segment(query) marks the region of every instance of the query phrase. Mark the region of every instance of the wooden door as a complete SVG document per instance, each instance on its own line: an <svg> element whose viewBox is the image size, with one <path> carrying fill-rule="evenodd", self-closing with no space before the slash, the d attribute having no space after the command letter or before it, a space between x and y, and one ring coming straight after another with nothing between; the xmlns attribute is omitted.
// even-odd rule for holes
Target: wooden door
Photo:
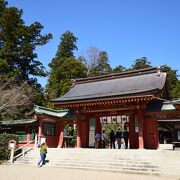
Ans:
<svg viewBox="0 0 180 180"><path fill-rule="evenodd" d="M155 119L147 119L147 123L146 121L147 125L147 148L153 149L157 149L158 147L159 142L158 137L158 133L157 120Z"/></svg>

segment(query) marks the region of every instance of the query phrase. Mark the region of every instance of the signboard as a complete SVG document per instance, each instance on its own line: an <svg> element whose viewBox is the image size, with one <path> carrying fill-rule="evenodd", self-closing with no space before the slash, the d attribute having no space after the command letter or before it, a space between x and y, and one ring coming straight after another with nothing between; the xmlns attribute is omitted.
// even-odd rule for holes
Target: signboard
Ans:
<svg viewBox="0 0 180 180"><path fill-rule="evenodd" d="M117 116L117 123L120 124L122 123L122 117L121 116Z"/></svg>
<svg viewBox="0 0 180 180"><path fill-rule="evenodd" d="M14 143L10 143L9 146L9 148L15 148L15 144Z"/></svg>
<svg viewBox="0 0 180 180"><path fill-rule="evenodd" d="M96 122L95 118L91 118L89 121L89 147L94 147L94 140L95 130Z"/></svg>
<svg viewBox="0 0 180 180"><path fill-rule="evenodd" d="M135 132L139 132L138 119L136 115L135 118Z"/></svg>
<svg viewBox="0 0 180 180"><path fill-rule="evenodd" d="M177 131L177 136L178 134L177 139L180 140L180 131Z"/></svg>
<svg viewBox="0 0 180 180"><path fill-rule="evenodd" d="M94 147L94 139L95 131L89 131L89 147Z"/></svg>
<svg viewBox="0 0 180 180"><path fill-rule="evenodd" d="M125 122L126 123L129 123L129 116L127 115L117 115L119 116L114 116L100 117L100 120L101 124L119 124L119 126L124 127Z"/></svg>
<svg viewBox="0 0 180 180"><path fill-rule="evenodd" d="M8 146L9 149L15 149L16 145L16 141L14 140L10 140Z"/></svg>

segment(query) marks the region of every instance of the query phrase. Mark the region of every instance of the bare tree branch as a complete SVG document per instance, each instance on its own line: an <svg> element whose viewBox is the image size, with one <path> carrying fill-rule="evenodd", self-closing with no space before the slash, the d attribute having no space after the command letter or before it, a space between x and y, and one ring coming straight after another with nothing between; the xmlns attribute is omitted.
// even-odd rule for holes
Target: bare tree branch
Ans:
<svg viewBox="0 0 180 180"><path fill-rule="evenodd" d="M0 81L0 113L4 112L12 115L21 113L22 111L33 105L33 100L35 97L35 95L32 88L25 82L19 85L18 85L12 80L5 81L7 82Z"/></svg>
<svg viewBox="0 0 180 180"><path fill-rule="evenodd" d="M94 47L90 47L87 51L87 57L86 66L88 70L87 75L89 75L89 73L92 68L97 66L98 64L98 59L100 51L98 48Z"/></svg>

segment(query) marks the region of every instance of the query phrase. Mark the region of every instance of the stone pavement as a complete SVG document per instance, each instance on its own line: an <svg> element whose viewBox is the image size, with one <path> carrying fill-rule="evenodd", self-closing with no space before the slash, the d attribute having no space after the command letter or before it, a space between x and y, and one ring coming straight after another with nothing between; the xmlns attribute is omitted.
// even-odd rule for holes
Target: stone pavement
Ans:
<svg viewBox="0 0 180 180"><path fill-rule="evenodd" d="M0 166L0 180L180 180L180 178L170 178L166 177L150 176L131 174L123 174L111 172L84 170L66 169L60 168L46 167L46 166L39 168L34 166L6 165L2 165L4 166Z"/></svg>

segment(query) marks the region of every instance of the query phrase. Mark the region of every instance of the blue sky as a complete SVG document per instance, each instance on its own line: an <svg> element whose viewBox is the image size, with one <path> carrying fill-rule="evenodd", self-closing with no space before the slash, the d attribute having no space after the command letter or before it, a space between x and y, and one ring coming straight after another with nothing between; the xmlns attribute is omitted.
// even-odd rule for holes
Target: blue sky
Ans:
<svg viewBox="0 0 180 180"><path fill-rule="evenodd" d="M129 68L135 59L143 57L147 57L149 61L151 61L153 66L158 66L166 64L174 69L178 70L178 74L180 74L180 0L35 0L9 0L9 6L16 6L24 11L23 18L26 24L28 25L36 21L40 22L44 27L43 33L53 33L53 39L46 45L37 49L37 52L41 61L48 71L48 66L55 54L60 41L60 38L63 33L68 30L72 32L78 39L77 45L78 47L78 52L75 52L76 56L80 55L90 47L96 47L108 53L110 63L113 68L119 65ZM44 86L47 80L46 78L40 78L40 83Z"/></svg>

